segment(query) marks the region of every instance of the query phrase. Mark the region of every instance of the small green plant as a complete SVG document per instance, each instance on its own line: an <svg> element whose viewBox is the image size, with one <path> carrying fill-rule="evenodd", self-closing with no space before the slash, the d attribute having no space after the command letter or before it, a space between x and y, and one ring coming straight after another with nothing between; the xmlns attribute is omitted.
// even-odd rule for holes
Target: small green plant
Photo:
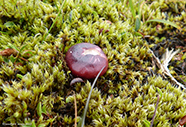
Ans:
<svg viewBox="0 0 186 127"><path fill-rule="evenodd" d="M143 120L143 123L145 127L150 127L151 125L150 121L146 120Z"/></svg>
<svg viewBox="0 0 186 127"><path fill-rule="evenodd" d="M47 112L46 111L46 107L44 105L43 108L40 101L37 106L37 113L40 118L42 115L42 113L46 114Z"/></svg>
<svg viewBox="0 0 186 127"><path fill-rule="evenodd" d="M49 123L53 124L52 123L55 119L56 118L51 119L53 118L49 118L49 119L45 121L44 116L42 115L47 115L47 113L45 105L43 107L41 103L42 102L39 102L36 109L37 109L37 116L38 114L37 124L35 120L32 120L32 123L28 124L30 123L26 123L26 124L22 126L25 127L44 127L48 125ZM46 122L43 122L44 121Z"/></svg>
<svg viewBox="0 0 186 127"><path fill-rule="evenodd" d="M135 31L137 35L143 35L137 31L140 29L141 25L141 10L142 6L140 6L144 3L141 4L141 1L139 1L138 8L138 15L136 15L136 14L132 0L129 0L129 4L130 8L133 18L135 18ZM181 29L180 26L179 26L172 22L166 20L160 19L150 19L151 17L150 15L149 18L148 17L147 21L143 22L143 25L148 23L151 22L158 22L170 25L178 29Z"/></svg>
<svg viewBox="0 0 186 127"><path fill-rule="evenodd" d="M61 14L61 12L66 2L66 0L64 0L59 10L58 11L57 17L55 19L52 24L47 33L44 37L43 41L41 42L43 43L52 29L53 28L55 23L57 22L58 18Z"/></svg>
<svg viewBox="0 0 186 127"><path fill-rule="evenodd" d="M8 47L10 48L5 50L7 51L3 54L6 56L9 56L10 55L9 59L5 57L4 56L4 61L7 62L10 60L11 62L15 64L16 63L20 62L22 63L23 61L27 62L28 60L23 57L29 57L34 55L34 51L30 50L23 50L25 49L27 45L24 45L20 47L20 49L18 48L14 45L10 43L8 43ZM12 49L14 50L11 50Z"/></svg>
<svg viewBox="0 0 186 127"><path fill-rule="evenodd" d="M18 66L19 65L23 66L26 63L24 62L28 62L28 58L35 55L34 52L35 51L29 50L23 50L25 49L27 45L24 45L20 47L20 49L18 48L14 45L10 43L8 43L8 47L10 47L0 52L0 56L4 56L1 58L3 58L3 62L9 63L10 60L13 64ZM17 76L20 80L21 79L24 77L20 74L16 74L16 78Z"/></svg>

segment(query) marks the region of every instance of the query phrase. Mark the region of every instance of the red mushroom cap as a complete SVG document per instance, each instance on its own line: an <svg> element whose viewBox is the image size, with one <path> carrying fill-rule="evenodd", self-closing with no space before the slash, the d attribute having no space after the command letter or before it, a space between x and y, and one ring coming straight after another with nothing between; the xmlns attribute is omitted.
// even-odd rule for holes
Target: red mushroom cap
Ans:
<svg viewBox="0 0 186 127"><path fill-rule="evenodd" d="M104 65L105 67L101 73L100 76L101 76L107 71L108 65L108 60L106 56L102 50L101 49L101 48L95 45L88 43L80 43L73 46L67 51L65 59L67 64L71 71L74 76L76 76L80 77L84 79L90 79L95 78L101 69L102 69Z"/></svg>

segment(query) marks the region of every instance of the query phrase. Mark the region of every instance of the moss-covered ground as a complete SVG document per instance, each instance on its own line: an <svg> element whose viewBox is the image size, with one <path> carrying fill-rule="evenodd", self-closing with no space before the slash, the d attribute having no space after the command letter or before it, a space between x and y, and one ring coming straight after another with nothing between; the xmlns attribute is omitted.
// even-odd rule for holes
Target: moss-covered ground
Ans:
<svg viewBox="0 0 186 127"><path fill-rule="evenodd" d="M154 118L153 127L177 127L181 118L186 115L186 92L178 86L167 76L163 72L156 64L150 51L150 48L159 59L165 53L166 48L175 50L180 49L170 62L168 67L172 76L181 84L186 85L186 0L133 0L133 9L129 0L41 0L0 0L0 49L1 53L0 58L0 126L24 126L35 127L33 126L70 127L75 126L75 120L80 121L93 80L88 80L84 79L84 83L77 83L70 86L70 82L74 77L66 65L64 58L67 51L73 44L84 42L95 44L99 46L104 52L108 58L109 64L107 72L97 80L95 88L93 90L86 116L85 127L132 127L143 126L147 127L149 122ZM145 22L153 19L168 20L171 24L156 22ZM158 97L160 97L155 117L153 116ZM174 24L180 26L175 29ZM76 105L78 110L75 110ZM75 113L77 111L77 118Z"/></svg>

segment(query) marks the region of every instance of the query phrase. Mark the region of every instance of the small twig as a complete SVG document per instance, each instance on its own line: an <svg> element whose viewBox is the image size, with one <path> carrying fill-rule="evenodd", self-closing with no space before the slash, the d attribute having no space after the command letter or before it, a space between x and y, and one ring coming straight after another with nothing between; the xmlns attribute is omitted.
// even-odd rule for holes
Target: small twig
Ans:
<svg viewBox="0 0 186 127"><path fill-rule="evenodd" d="M153 10L150 14L147 20L146 21L150 20L150 19L155 11Z"/></svg>
<svg viewBox="0 0 186 127"><path fill-rule="evenodd" d="M22 57L17 57L24 61L28 62L28 60Z"/></svg>
<svg viewBox="0 0 186 127"><path fill-rule="evenodd" d="M74 99L75 111L75 120L74 127L77 127L77 106L75 93L74 91Z"/></svg>
<svg viewBox="0 0 186 127"><path fill-rule="evenodd" d="M159 94L158 93L157 100L155 110L153 115L150 127L152 127L154 122L155 117L158 106L160 98Z"/></svg>

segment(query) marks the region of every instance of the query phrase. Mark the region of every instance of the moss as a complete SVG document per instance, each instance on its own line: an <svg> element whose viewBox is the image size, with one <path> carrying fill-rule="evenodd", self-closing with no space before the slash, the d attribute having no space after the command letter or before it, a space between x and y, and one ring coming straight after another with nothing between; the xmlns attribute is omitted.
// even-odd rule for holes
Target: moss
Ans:
<svg viewBox="0 0 186 127"><path fill-rule="evenodd" d="M62 10L59 10L63 2L58 0L46 1L24 0L20 1L0 0L0 18L0 52L10 47L9 43L21 50L22 45L26 45L15 62L14 60L15 56L0 56L0 124L22 124L61 126L74 126L75 117L74 94L75 93L77 107L78 121L80 120L91 86L92 80L70 86L70 81L74 78L64 60L66 51L74 44L84 42L95 44L102 48L108 58L109 66L106 74L99 78L93 91L86 117L85 125L98 127L103 126L144 126L144 120L151 121L153 116L157 99L158 88L163 92L157 109L154 126L178 126L179 119L186 115L185 100L186 96L185 92L176 86L168 79L161 75L161 71L154 65L151 54L149 51L150 47L159 58L165 52L165 48L177 48L174 44L179 44L181 50L178 55L174 57L169 66L172 75L182 83L186 81L184 64L186 59L185 54L185 33L186 29L185 24L185 1L177 1L173 2L165 0L152 1L150 0L146 2L133 0L135 12L138 13L138 4L144 5L141 8L141 26L138 32L143 34L143 37L136 35L135 26L135 17L133 17L127 0L123 0L119 1L115 0L99 0L79 1L67 0ZM182 29L178 30L168 25L156 22L144 24L148 19L166 19L179 25ZM56 17L57 21L44 41L43 41L53 23ZM181 73L175 69L183 66ZM33 55L27 55L26 51L31 51ZM42 115L39 115L38 111L42 111ZM58 16L59 11L62 13Z"/></svg>

